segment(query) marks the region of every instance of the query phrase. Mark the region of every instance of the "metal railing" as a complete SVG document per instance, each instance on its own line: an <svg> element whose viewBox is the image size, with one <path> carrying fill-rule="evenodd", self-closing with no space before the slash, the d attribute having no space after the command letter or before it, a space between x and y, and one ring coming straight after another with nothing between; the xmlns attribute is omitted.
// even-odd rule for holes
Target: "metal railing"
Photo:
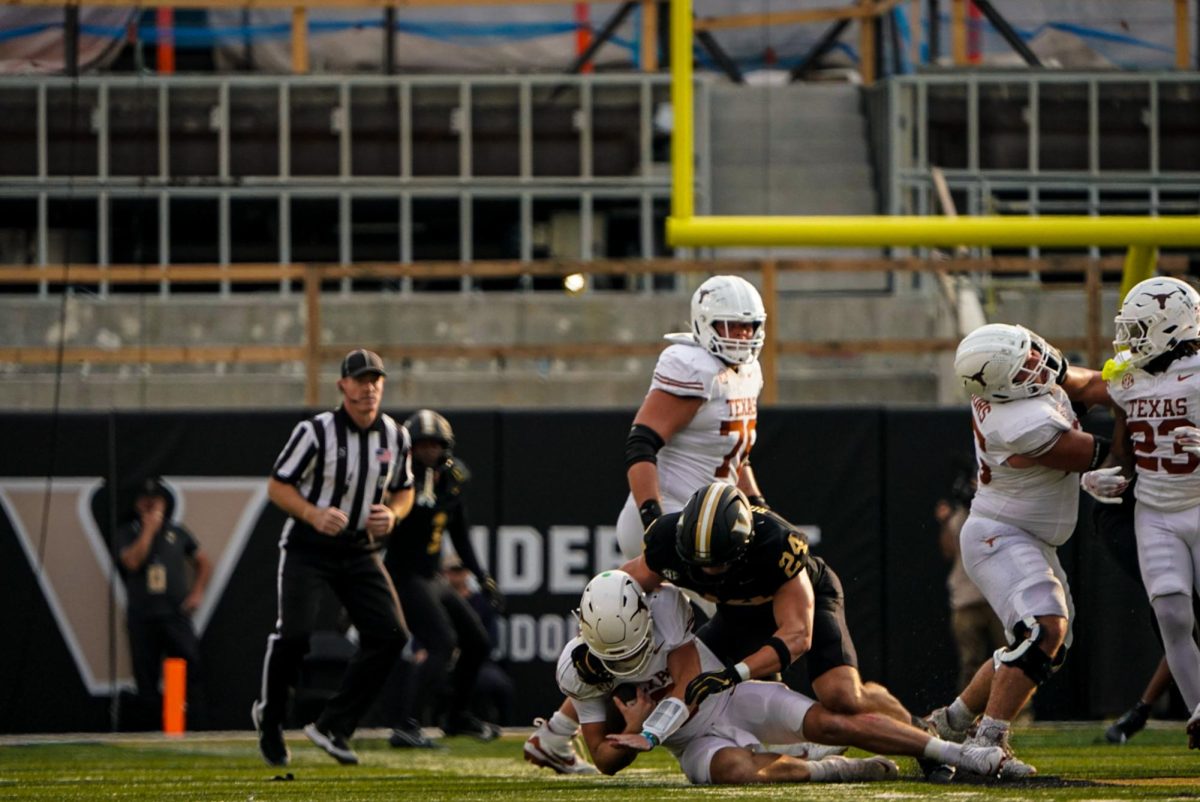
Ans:
<svg viewBox="0 0 1200 802"><path fill-rule="evenodd" d="M1016 72L992 74L902 76L889 82L886 125L891 134L885 185L889 214L933 215L938 210L932 171L940 169L963 214L1064 215L1200 215L1200 142L1192 112L1200 96L1200 75L1181 73L1129 74ZM988 126L1001 118L1011 123L1005 127ZM1108 147L1110 140L1125 143L1123 148ZM1030 246L1027 254L1037 257L1040 249ZM1085 250L1098 256L1099 248Z"/></svg>
<svg viewBox="0 0 1200 802"><path fill-rule="evenodd" d="M34 263L135 261L129 255L113 257L118 228L142 225L156 242L141 258L164 265L178 262L176 217L192 211L181 223L196 228L196 208L212 219L210 256L182 260L231 264L263 258L238 258L235 228L248 204L267 205L277 261L411 261L421 258L421 204L440 203L433 216L455 218L458 260L470 263L479 247L479 215L495 214L494 203L508 203L512 236L502 256L529 261L541 256L585 259L616 255L649 258L669 252L655 242L671 196L664 133L656 128L655 115L668 99L668 76L630 74L621 76L279 77L117 77L0 79L0 106L36 124L10 128L10 145L0 157L0 196L10 213L6 229L27 218L32 238L0 261ZM297 202L323 201L336 220L335 240L317 255L295 252ZM596 251L597 226L609 212L636 219L636 246L617 255ZM360 206L384 202L374 210L365 234L356 213ZM394 217L379 221L380 209L393 207ZM380 247L380 227L394 240Z"/></svg>

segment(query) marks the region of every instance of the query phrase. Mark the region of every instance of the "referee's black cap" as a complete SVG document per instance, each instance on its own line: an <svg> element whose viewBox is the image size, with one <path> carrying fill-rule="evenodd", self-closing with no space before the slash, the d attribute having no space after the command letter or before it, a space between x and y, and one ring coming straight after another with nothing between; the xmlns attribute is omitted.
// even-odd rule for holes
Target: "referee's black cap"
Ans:
<svg viewBox="0 0 1200 802"><path fill-rule="evenodd" d="M383 376L387 375L381 358L375 352L364 349L358 349L347 353L341 365L341 374L343 378L360 376L369 373L373 373Z"/></svg>

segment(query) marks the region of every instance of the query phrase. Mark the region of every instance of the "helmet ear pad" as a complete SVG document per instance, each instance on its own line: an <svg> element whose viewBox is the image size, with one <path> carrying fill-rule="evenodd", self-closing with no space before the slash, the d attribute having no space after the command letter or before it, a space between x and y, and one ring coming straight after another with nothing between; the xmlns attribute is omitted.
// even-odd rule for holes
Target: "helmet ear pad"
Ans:
<svg viewBox="0 0 1200 802"><path fill-rule="evenodd" d="M689 565L696 567L715 567L735 563L743 557L753 541L753 517L750 504L746 496L735 486L725 483L713 483L697 491L684 506L676 524L676 550L681 559Z"/></svg>

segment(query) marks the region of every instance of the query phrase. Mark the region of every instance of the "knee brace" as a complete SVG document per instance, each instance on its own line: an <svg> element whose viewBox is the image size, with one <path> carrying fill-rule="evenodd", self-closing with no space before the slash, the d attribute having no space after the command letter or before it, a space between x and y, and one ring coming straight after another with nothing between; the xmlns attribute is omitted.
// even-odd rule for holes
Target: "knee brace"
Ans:
<svg viewBox="0 0 1200 802"><path fill-rule="evenodd" d="M1065 661L1066 647L1061 647L1052 659L1038 646L1043 636L1040 625L1035 618L1029 617L1018 623L1014 628L1017 641L1013 646L1000 648L993 654L993 664L996 671L1003 665L1021 669L1036 686L1040 686L1054 674Z"/></svg>

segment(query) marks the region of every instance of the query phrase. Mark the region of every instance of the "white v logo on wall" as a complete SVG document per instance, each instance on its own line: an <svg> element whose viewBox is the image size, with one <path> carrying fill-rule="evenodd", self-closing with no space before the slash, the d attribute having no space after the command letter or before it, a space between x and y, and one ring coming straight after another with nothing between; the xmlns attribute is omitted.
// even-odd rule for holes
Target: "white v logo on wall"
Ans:
<svg viewBox="0 0 1200 802"><path fill-rule="evenodd" d="M92 499L103 483L97 478L56 478L49 484L43 479L0 479L0 509L10 522L85 684L92 695L107 695L116 689L133 688L125 621L126 592L118 577L114 585L116 674L110 677L109 586L116 566L92 513ZM163 477L176 499L174 519L190 529L215 568L202 604L192 619L198 634L203 634L266 502L266 482L261 478ZM39 567L39 543L43 530L46 534L44 560Z"/></svg>

